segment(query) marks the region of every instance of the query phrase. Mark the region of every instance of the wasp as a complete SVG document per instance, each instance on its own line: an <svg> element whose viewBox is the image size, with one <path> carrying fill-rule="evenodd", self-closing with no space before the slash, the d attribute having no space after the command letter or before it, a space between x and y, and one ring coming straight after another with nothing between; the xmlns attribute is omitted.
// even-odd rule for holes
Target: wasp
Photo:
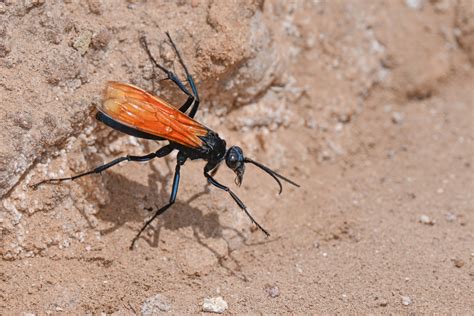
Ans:
<svg viewBox="0 0 474 316"><path fill-rule="evenodd" d="M254 219L243 202L229 187L222 184L215 179L214 175L222 161L236 174L235 182L239 187L242 182L246 164L252 164L271 176L278 184L280 194L282 190L281 179L299 188L299 185L262 164L245 156L241 148L237 146L227 147L225 141L215 132L194 119L199 107L200 101L199 94L193 79L186 66L180 53L168 32L165 32L168 40L186 76L186 80L189 88L182 82L176 74L158 63L151 53L145 37L140 37L140 42L154 67L159 69L188 97L183 105L178 108L174 107L164 99L149 93L133 85L114 81L108 82L103 92L103 101L98 107L96 116L97 120L114 129L129 135L140 138L158 141L169 141L155 152L142 156L129 155L117 158L92 170L69 177L61 178L47 179L33 185L34 189L45 183L57 183L69 180L74 180L92 174L98 174L124 161L146 162L156 158L164 157L177 150L177 159L169 203L156 210L149 220L147 220L133 240L130 248L132 248L142 233L156 218L167 210L175 203L178 191L181 168L188 159L193 160L201 159L207 162L202 172L208 183L228 193L231 197L250 219L265 235L269 236L268 232Z"/></svg>

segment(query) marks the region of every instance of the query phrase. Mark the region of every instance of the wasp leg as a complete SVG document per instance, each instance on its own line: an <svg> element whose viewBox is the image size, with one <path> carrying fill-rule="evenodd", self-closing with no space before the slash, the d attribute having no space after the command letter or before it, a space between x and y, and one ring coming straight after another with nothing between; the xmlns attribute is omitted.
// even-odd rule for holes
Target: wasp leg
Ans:
<svg viewBox="0 0 474 316"><path fill-rule="evenodd" d="M110 162L103 165L99 166L92 170L76 175L70 177L49 179L42 180L42 181L32 185L31 188L35 189L39 186L46 183L58 183L63 181L72 180L78 179L78 178L92 174L99 173L99 174L104 171L123 161L130 161L145 162L153 159L159 157L163 157L169 154L174 149L171 145L166 145L154 153L151 153L147 155L141 156L137 156L129 155L122 157L117 158Z"/></svg>
<svg viewBox="0 0 474 316"><path fill-rule="evenodd" d="M166 34L177 56L179 61L185 72L187 81L191 88L194 96L194 103L189 115L193 119L199 107L200 100L196 86L194 82L193 78L189 72L179 52L168 31ZM186 106L186 111L189 106L189 104L187 108Z"/></svg>
<svg viewBox="0 0 474 316"><path fill-rule="evenodd" d="M178 154L174 177L173 181L172 190L169 201L169 203L164 206L156 211L156 212L143 226L132 241L130 248L132 250L136 241L137 241L142 233L154 220L157 217L166 211L170 207L175 203L176 198L178 190L180 177L180 168L186 161L187 157L180 153Z"/></svg>
<svg viewBox="0 0 474 316"><path fill-rule="evenodd" d="M186 101L178 110L185 113L193 103L195 100L195 96L188 90L177 76L177 75L163 66L158 63L151 53L149 49L148 44L144 36L139 39L141 43L153 65L161 70L166 74L168 79L169 79L179 87L181 91L185 93L189 97ZM195 90L194 83L192 85L190 84L193 91ZM174 43L173 46L174 48Z"/></svg>
<svg viewBox="0 0 474 316"><path fill-rule="evenodd" d="M268 236L270 236L270 234L254 219L248 211L246 206L244 204L235 193L234 193L227 187L223 185L218 182L209 174L205 170L204 175L207 178L208 182L216 187L229 193L234 200L238 205L247 215L254 224L264 233Z"/></svg>

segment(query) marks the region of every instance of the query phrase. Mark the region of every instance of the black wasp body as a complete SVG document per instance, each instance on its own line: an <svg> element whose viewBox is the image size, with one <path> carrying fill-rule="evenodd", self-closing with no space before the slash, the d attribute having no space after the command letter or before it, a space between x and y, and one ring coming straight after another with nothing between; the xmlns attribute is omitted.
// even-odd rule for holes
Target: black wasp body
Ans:
<svg viewBox="0 0 474 316"><path fill-rule="evenodd" d="M192 77L188 71L179 52L169 34L165 33L185 73L191 92L175 74L158 63L152 55L143 36L140 40L142 45L154 66L164 72L168 78L188 97L184 104L177 109L172 106L164 100L130 84L115 82L108 82L104 91L103 101L95 118L114 129L136 137L160 141L166 140L170 143L162 147L155 152L142 156L127 155L116 159L87 172L70 177L44 180L34 185L35 188L44 183L56 183L68 180L73 180L88 175L101 172L123 161L138 161L142 162L168 155L174 150L178 151L177 159L170 198L168 204L158 209L154 214L144 225L133 240L131 248L142 233L151 222L175 203L179 185L181 167L188 159L192 160L201 159L207 161L203 173L208 183L228 193L257 227L267 235L270 235L262 226L258 224L248 211L246 206L231 189L215 180L213 176L220 164L224 161L228 167L236 173L235 183L240 186L245 170L245 164L249 163L258 167L271 176L279 184L280 194L282 190L281 179L297 187L297 184L258 162L244 156L242 148L235 146L226 149L226 142L215 132L193 119L198 109L200 101L196 86Z"/></svg>

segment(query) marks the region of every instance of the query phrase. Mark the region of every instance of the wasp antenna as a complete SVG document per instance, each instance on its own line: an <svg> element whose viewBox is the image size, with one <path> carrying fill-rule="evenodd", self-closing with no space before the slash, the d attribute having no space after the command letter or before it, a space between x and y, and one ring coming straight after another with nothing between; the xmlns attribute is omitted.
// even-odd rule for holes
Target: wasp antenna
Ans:
<svg viewBox="0 0 474 316"><path fill-rule="evenodd" d="M277 182L280 188L279 194L281 194L282 190L282 186L281 181L277 178L279 178L297 187L301 187L300 186L291 180L281 175L262 164L251 159L247 158L245 158L244 162L252 163L253 164L260 168L273 177Z"/></svg>

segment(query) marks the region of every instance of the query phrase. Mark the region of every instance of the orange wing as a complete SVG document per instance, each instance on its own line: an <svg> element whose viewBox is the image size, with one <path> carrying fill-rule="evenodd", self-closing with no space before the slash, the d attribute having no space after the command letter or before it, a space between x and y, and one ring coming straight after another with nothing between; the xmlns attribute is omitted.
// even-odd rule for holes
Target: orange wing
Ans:
<svg viewBox="0 0 474 316"><path fill-rule="evenodd" d="M111 118L123 124L140 131L157 136L162 137L174 142L190 147L196 148L200 147L203 143L199 136L204 136L208 133L208 129L204 126L178 110L174 108L167 102L135 86L123 83L110 81L107 84L103 94L103 101L99 110Z"/></svg>

